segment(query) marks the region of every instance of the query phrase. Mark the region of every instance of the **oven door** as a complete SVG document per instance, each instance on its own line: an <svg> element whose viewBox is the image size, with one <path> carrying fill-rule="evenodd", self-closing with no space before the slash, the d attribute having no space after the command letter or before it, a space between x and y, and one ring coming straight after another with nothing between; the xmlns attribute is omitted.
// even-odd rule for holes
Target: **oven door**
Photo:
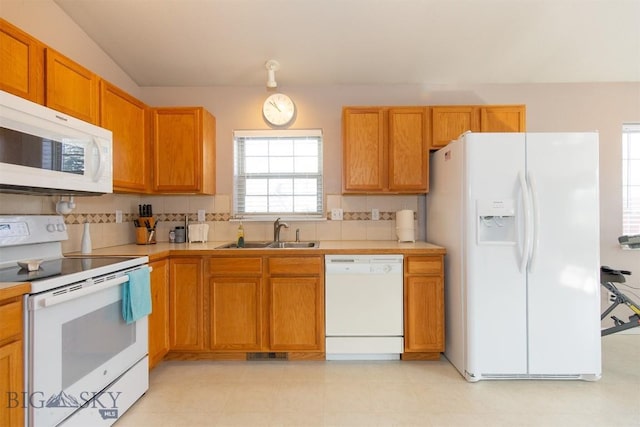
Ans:
<svg viewBox="0 0 640 427"><path fill-rule="evenodd" d="M90 286L72 285L27 297L28 316L27 349L28 424L32 426L56 426L148 354L148 325L146 316L128 325L122 318L122 284L128 279L125 273L117 273L118 277L111 275L109 279ZM117 407L117 394L102 399L99 405ZM116 390L125 394L127 390ZM89 404L96 405L95 401Z"/></svg>

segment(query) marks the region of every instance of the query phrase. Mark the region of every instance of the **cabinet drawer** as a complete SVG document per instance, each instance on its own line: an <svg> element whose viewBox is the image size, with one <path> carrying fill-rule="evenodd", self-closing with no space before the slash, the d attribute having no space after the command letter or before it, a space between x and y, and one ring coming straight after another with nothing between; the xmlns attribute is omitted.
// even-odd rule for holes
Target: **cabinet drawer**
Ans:
<svg viewBox="0 0 640 427"><path fill-rule="evenodd" d="M0 319L2 319L0 330L0 342L13 337L22 337L22 302L19 300L3 305L0 305Z"/></svg>
<svg viewBox="0 0 640 427"><path fill-rule="evenodd" d="M209 260L209 272L213 275L240 275L244 276L251 275L262 275L262 257L214 257Z"/></svg>
<svg viewBox="0 0 640 427"><path fill-rule="evenodd" d="M286 275L317 275L321 274L322 268L322 259L320 256L306 257L287 257L270 257L268 261L269 269L269 273L273 275L277 274Z"/></svg>
<svg viewBox="0 0 640 427"><path fill-rule="evenodd" d="M415 257L411 256L407 258L407 274L442 274L442 258L438 256L433 256Z"/></svg>

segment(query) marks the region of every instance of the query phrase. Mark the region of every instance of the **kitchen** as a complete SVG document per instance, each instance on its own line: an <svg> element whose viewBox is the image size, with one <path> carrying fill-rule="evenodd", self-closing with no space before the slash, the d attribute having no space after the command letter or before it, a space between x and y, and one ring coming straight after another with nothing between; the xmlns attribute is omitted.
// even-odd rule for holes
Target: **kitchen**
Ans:
<svg viewBox="0 0 640 427"><path fill-rule="evenodd" d="M602 263L633 270L637 264L637 252L621 252L617 244L621 203L619 195L620 158L617 150L607 150L608 144L619 145L621 123L638 117L638 83L471 84L411 85L291 86L286 84L285 73L286 67L283 63L283 70L278 73L282 87L296 102L299 111L295 128L323 128L325 142L325 159L340 158L340 112L343 105L486 104L527 104L527 129L536 131L599 130L601 142L601 203ZM265 129L259 106L266 95L264 87L229 87L221 86L190 88L174 87L137 87L69 18L54 2L19 2L3 1L2 16L138 97L150 105L202 105L214 114L217 120L218 159L230 159L232 155L231 133L235 129ZM69 225L69 239L63 247L64 252L79 251L83 220L87 214L92 218L91 231L94 249L130 243L133 239L131 222L115 223L115 211L135 214L138 204L147 203L154 205L154 212L169 215L188 213L195 215L202 208L215 219L210 222L215 241L235 240L237 224L218 220L231 212L232 173L231 162L219 161L216 168L217 191L215 196L156 196L110 195L93 198L76 198L78 220ZM381 212L394 212L405 207L420 212L425 196L342 196L339 162L331 162L325 171L326 208L341 207L346 214L368 213L375 207ZM395 236L393 221L357 219L348 221L305 223L283 230L283 240L294 240L295 228L300 228L304 240L393 240ZM53 213L58 198L2 195L2 213ZM270 239L271 223L245 224L247 238L253 240ZM159 240L168 240L169 223L165 229L158 229ZM63 28L50 26L52 21L68 23ZM418 223L418 236L424 236L424 224ZM255 69L262 74L261 57Z"/></svg>

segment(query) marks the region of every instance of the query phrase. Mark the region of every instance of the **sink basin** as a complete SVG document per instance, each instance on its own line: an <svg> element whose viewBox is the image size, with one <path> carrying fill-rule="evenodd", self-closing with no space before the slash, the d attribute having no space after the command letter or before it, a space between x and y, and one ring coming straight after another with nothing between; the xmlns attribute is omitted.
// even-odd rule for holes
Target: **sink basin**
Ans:
<svg viewBox="0 0 640 427"><path fill-rule="evenodd" d="M319 247L319 242L315 241L309 241L305 242L273 242L267 247L272 248L315 248Z"/></svg>
<svg viewBox="0 0 640 427"><path fill-rule="evenodd" d="M247 248L266 248L271 246L272 242L254 241L253 241L246 241L243 248L238 248L237 243L238 242L231 242L217 247L216 249L231 249L236 248L240 249Z"/></svg>
<svg viewBox="0 0 640 427"><path fill-rule="evenodd" d="M244 249L258 249L262 248L275 249L293 249L297 248L301 249L306 248L319 248L319 241L289 242L274 242L252 241L246 241L244 245ZM232 242L219 246L215 249L243 249L238 247L236 242Z"/></svg>

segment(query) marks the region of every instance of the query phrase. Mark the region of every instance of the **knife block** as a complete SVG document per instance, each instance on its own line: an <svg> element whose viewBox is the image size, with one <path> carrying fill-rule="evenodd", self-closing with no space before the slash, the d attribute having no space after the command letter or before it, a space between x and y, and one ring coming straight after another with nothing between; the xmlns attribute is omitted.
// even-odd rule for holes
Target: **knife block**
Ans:
<svg viewBox="0 0 640 427"><path fill-rule="evenodd" d="M155 244L156 242L155 223L155 219L152 217L140 217L139 222L141 226L135 228L136 236L136 244L142 245ZM149 224L149 228L147 228L146 223L147 221Z"/></svg>

